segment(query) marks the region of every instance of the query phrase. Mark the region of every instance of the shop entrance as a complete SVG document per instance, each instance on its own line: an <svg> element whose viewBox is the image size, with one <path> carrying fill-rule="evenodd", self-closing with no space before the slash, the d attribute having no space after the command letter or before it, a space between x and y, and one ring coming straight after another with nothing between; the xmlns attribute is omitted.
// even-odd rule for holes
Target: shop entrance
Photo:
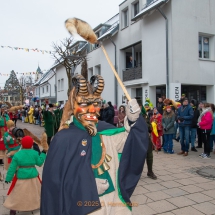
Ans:
<svg viewBox="0 0 215 215"><path fill-rule="evenodd" d="M192 85L190 86L186 85L182 85L181 88L181 92L182 94L186 94L186 96L189 100L189 101L193 99L197 100L197 102L203 101L201 102L206 102L206 86L198 86Z"/></svg>

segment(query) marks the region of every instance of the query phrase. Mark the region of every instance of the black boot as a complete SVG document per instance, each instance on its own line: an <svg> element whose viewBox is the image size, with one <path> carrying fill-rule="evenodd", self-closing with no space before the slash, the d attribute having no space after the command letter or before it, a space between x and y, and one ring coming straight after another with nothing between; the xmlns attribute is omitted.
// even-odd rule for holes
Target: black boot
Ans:
<svg viewBox="0 0 215 215"><path fill-rule="evenodd" d="M10 210L10 215L16 215L16 211L14 210Z"/></svg>
<svg viewBox="0 0 215 215"><path fill-rule="evenodd" d="M152 170L152 172L148 172L147 175L148 177L154 180L158 179L157 178L157 177L153 172Z"/></svg>
<svg viewBox="0 0 215 215"><path fill-rule="evenodd" d="M195 147L191 147L191 151L198 152Z"/></svg>

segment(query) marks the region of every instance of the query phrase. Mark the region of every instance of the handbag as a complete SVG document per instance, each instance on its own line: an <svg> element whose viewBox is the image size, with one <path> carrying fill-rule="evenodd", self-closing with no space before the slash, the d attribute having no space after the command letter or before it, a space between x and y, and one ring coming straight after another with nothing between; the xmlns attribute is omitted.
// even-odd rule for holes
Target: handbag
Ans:
<svg viewBox="0 0 215 215"><path fill-rule="evenodd" d="M0 127L6 126L5 125L4 119L1 115L0 117Z"/></svg>

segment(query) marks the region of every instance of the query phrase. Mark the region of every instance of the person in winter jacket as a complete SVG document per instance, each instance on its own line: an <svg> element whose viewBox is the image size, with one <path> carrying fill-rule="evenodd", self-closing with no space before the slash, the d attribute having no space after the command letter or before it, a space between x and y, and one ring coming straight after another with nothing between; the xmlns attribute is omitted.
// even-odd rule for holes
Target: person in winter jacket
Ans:
<svg viewBox="0 0 215 215"><path fill-rule="evenodd" d="M188 156L189 146L189 142L190 132L193 116L194 115L192 107L190 106L187 98L184 98L183 102L181 107L178 108L177 113L177 119L179 127L180 138L181 148L181 152L178 153L178 155Z"/></svg>
<svg viewBox="0 0 215 215"><path fill-rule="evenodd" d="M153 115L150 120L152 124L153 127L153 123L156 127L157 132L157 136L153 129L151 136L152 136L152 143L157 147L155 148L159 151L161 151L161 137L163 134L162 120L162 116L158 111L156 107L154 107L153 110Z"/></svg>
<svg viewBox="0 0 215 215"><path fill-rule="evenodd" d="M123 127L124 127L124 119L126 115L125 110L125 106L121 105L119 108L118 113L118 122L117 127L120 127L118 128Z"/></svg>
<svg viewBox="0 0 215 215"><path fill-rule="evenodd" d="M6 176L5 183L8 183L12 181L11 187L9 188L8 195L3 205L7 208L11 210L9 215L15 215L17 211L32 211L40 208L41 181L39 177L39 174L35 166L42 166L45 160L46 156L46 149L41 153L32 149L33 143L33 139L29 136L25 136L21 141L22 149L14 155L9 169Z"/></svg>
<svg viewBox="0 0 215 215"><path fill-rule="evenodd" d="M34 109L34 111L33 115L35 124L38 125L39 111L37 107Z"/></svg>
<svg viewBox="0 0 215 215"><path fill-rule="evenodd" d="M164 105L162 98L158 98L157 109L160 114L163 115L163 111Z"/></svg>
<svg viewBox="0 0 215 215"><path fill-rule="evenodd" d="M23 107L21 111L22 117L22 123L26 122L25 121L26 113L25 107Z"/></svg>
<svg viewBox="0 0 215 215"><path fill-rule="evenodd" d="M174 130L175 114L171 107L172 106L167 106L165 111L164 112L162 119L163 130L164 134L164 143L163 148L164 152L172 154L174 153L173 146L173 136L175 131Z"/></svg>
<svg viewBox="0 0 215 215"><path fill-rule="evenodd" d="M214 149L214 155L215 153L215 108L214 104L211 104L211 109L213 113L213 123L211 132L210 137L210 147L212 153Z"/></svg>
<svg viewBox="0 0 215 215"><path fill-rule="evenodd" d="M213 119L213 114L211 110L210 104L206 103L204 105L203 111L199 117L197 125L200 127L202 136L202 141L204 144L204 153L201 154L200 157L205 158L210 158L210 135L212 127Z"/></svg>
<svg viewBox="0 0 215 215"><path fill-rule="evenodd" d="M201 130L198 126L197 130L198 142L198 146L195 148L202 148L202 139ZM202 111L204 104L203 102L199 102L198 108L200 115L202 112Z"/></svg>
<svg viewBox="0 0 215 215"><path fill-rule="evenodd" d="M113 113L111 107L110 108L108 104L104 104L104 108L102 117L103 121L107 122L108 123L113 124L113 120L114 118Z"/></svg>
<svg viewBox="0 0 215 215"><path fill-rule="evenodd" d="M192 99L190 103L190 106L193 108L194 114L192 121L191 128L190 136L191 144L191 151L197 152L196 148L195 147L195 142L197 131L198 126L197 125L198 119L200 115L200 111L197 108L197 101L194 99Z"/></svg>

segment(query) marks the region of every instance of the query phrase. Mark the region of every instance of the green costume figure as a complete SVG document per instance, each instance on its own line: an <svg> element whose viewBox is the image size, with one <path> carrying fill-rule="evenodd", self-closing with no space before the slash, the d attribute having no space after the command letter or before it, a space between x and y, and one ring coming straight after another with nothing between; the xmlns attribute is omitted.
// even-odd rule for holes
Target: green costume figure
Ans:
<svg viewBox="0 0 215 215"><path fill-rule="evenodd" d="M142 101L140 99L136 98L139 105L141 109L141 114L145 120L146 123L148 128L149 136L149 144L147 153L146 160L148 171L147 176L152 179L156 180L157 178L158 177L154 174L153 170L152 166L153 168L153 145L150 137L151 135L152 127L150 122L150 118L147 116L146 111L142 104Z"/></svg>
<svg viewBox="0 0 215 215"><path fill-rule="evenodd" d="M5 201L3 205L10 210L10 215L15 215L17 211L32 211L40 208L41 181L39 177L39 174L35 166L42 166L45 160L46 156L45 150L40 153L38 145L36 150L32 149L33 143L33 139L29 136L25 136L21 141L22 149L14 155L6 176L5 183L8 183L12 181L11 185L8 192L8 196Z"/></svg>
<svg viewBox="0 0 215 215"><path fill-rule="evenodd" d="M48 145L50 145L51 140L54 135L56 134L57 130L57 123L56 116L53 110L53 105L51 104L49 104L49 110L47 110L43 111L43 118L45 122L44 128L45 126L45 131L47 135L48 138L47 139Z"/></svg>
<svg viewBox="0 0 215 215"><path fill-rule="evenodd" d="M154 107L153 103L151 102L149 98L146 98L146 102L149 103L149 107L152 108Z"/></svg>

